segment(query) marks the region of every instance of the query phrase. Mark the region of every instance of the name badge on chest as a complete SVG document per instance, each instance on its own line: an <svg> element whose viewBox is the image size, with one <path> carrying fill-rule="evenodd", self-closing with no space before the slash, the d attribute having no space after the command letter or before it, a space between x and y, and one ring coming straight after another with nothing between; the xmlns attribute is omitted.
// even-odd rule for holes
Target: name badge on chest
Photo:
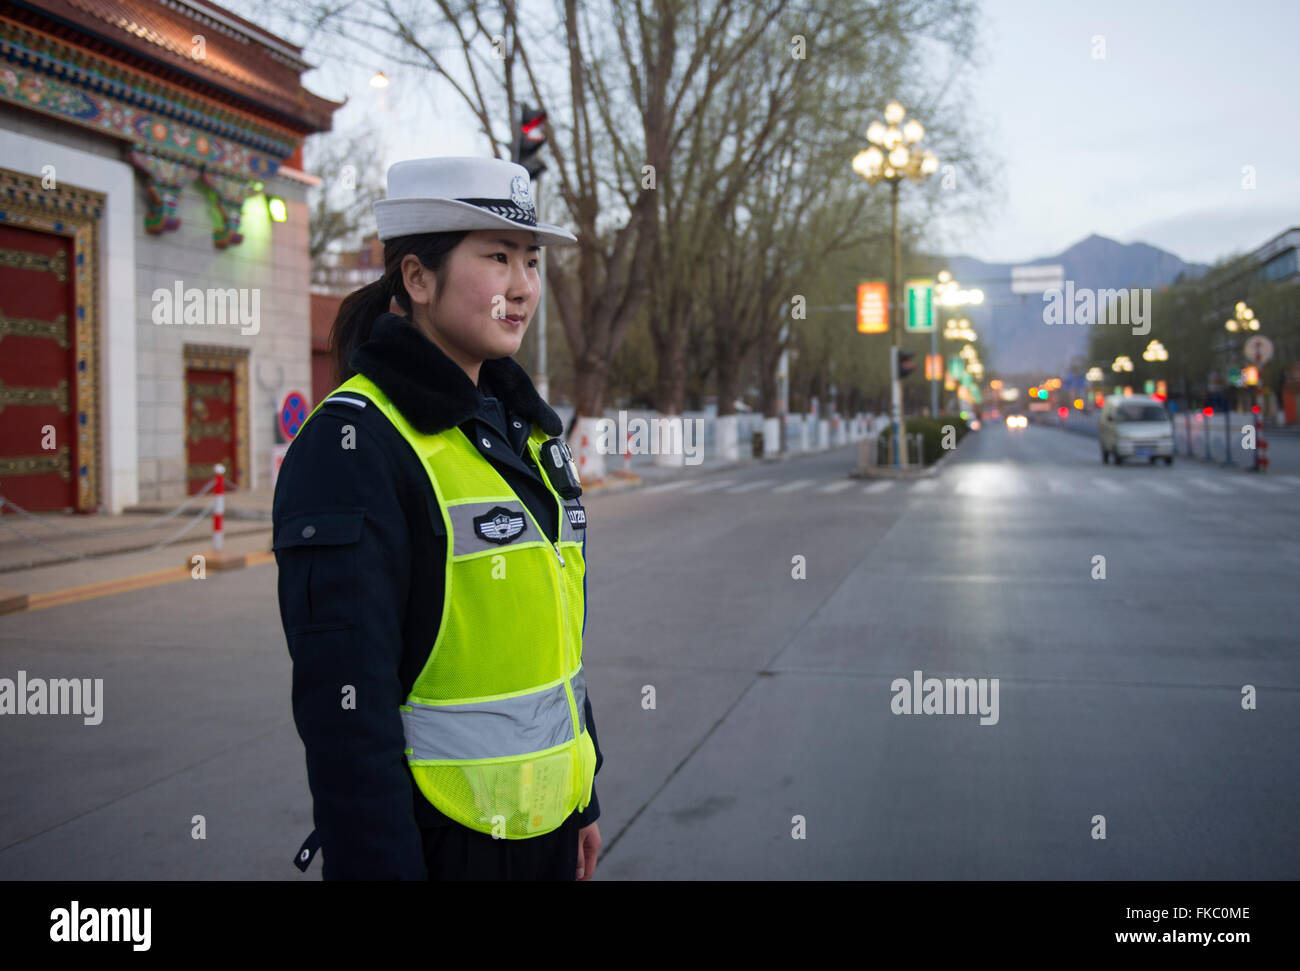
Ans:
<svg viewBox="0 0 1300 971"><path fill-rule="evenodd" d="M576 530L581 530L586 528L587 521L585 508L580 505L564 506L569 523Z"/></svg>

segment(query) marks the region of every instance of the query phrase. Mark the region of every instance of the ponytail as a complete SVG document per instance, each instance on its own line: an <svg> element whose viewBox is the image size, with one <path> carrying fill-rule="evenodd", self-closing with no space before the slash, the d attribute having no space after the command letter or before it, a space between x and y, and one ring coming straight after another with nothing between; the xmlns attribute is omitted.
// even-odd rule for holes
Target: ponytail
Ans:
<svg viewBox="0 0 1300 971"><path fill-rule="evenodd" d="M335 364L336 382L341 383L356 374L350 363L353 352L370 338L375 320L388 311L394 296L405 315L409 318L413 309L402 279L401 263L407 254L415 254L424 267L434 272L439 296L446 284L448 255L468 234L468 230L403 236L384 241L384 276L343 298L331 330L330 347Z"/></svg>

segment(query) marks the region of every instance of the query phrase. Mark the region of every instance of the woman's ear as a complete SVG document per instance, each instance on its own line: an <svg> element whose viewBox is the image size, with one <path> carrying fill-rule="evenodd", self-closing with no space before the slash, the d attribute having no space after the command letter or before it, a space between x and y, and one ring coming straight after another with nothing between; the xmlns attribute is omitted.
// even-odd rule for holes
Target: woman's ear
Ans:
<svg viewBox="0 0 1300 971"><path fill-rule="evenodd" d="M417 256L408 253L403 259L401 265L402 278L410 303L432 307L436 297L436 281L435 274L423 265Z"/></svg>

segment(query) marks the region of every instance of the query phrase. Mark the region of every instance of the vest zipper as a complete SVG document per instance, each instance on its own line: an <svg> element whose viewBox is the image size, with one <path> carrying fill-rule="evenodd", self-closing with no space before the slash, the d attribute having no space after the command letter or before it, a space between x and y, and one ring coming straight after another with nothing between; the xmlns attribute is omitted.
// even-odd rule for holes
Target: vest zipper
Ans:
<svg viewBox="0 0 1300 971"><path fill-rule="evenodd" d="M547 490L555 496L557 512L557 540L552 543L553 549L560 566L556 571L555 577L561 608L561 668L567 701L569 705L574 743L580 747L580 724L575 695L568 674L566 650L569 636L569 603L560 569L566 565L558 547L559 538L563 536L563 529L566 513L563 501L540 468L537 453L529 446L528 451Z"/></svg>

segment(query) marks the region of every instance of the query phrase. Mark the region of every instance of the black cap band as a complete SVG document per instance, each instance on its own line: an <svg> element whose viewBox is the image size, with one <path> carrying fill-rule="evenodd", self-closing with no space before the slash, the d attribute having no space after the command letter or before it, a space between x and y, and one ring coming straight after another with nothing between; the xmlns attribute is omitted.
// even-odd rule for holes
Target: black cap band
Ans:
<svg viewBox="0 0 1300 971"><path fill-rule="evenodd" d="M481 198L460 198L455 201L471 204L505 218L531 226L537 226L534 208L524 209L509 200L503 199Z"/></svg>

